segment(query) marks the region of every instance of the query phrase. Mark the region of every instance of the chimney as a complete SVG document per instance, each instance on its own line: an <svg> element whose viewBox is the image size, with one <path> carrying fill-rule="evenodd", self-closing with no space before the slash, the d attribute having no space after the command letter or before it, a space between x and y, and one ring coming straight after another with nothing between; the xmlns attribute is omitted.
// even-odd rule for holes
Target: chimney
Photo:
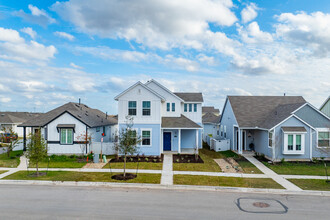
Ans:
<svg viewBox="0 0 330 220"><path fill-rule="evenodd" d="M81 103L81 99L79 97L79 106Z"/></svg>
<svg viewBox="0 0 330 220"><path fill-rule="evenodd" d="M106 111L106 118L107 120L107 116L108 116Z"/></svg>

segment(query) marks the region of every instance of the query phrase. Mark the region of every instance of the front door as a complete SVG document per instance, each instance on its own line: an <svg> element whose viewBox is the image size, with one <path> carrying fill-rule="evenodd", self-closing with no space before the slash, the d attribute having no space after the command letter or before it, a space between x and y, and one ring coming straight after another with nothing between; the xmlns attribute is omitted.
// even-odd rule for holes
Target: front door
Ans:
<svg viewBox="0 0 330 220"><path fill-rule="evenodd" d="M171 151L171 132L164 132L163 135L163 150L166 151Z"/></svg>

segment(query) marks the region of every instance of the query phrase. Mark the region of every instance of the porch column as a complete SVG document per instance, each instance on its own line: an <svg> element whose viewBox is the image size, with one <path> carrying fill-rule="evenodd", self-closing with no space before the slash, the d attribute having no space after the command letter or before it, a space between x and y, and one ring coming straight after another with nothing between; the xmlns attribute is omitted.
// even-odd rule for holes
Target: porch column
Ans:
<svg viewBox="0 0 330 220"><path fill-rule="evenodd" d="M181 129L178 129L178 153L181 153Z"/></svg>
<svg viewBox="0 0 330 220"><path fill-rule="evenodd" d="M240 128L238 128L238 154L242 154L242 142L241 135L242 137L241 132L242 132Z"/></svg>
<svg viewBox="0 0 330 220"><path fill-rule="evenodd" d="M23 151L26 151L26 127L23 127Z"/></svg>
<svg viewBox="0 0 330 220"><path fill-rule="evenodd" d="M196 146L196 151L198 154L198 129L196 129L196 136L195 140L196 138L196 144L195 142Z"/></svg>

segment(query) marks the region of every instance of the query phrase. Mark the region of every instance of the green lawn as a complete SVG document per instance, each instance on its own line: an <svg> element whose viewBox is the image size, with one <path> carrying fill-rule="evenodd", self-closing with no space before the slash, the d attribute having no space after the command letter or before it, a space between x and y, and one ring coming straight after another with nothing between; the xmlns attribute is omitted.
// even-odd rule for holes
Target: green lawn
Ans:
<svg viewBox="0 0 330 220"><path fill-rule="evenodd" d="M306 179L288 179L289 181L293 183L299 187L304 190L317 190L326 191L330 191L330 182L328 183L324 180Z"/></svg>
<svg viewBox="0 0 330 220"><path fill-rule="evenodd" d="M139 162L139 164L136 163L138 162L127 162L126 164L126 168L129 169L137 169L137 165L138 165L138 169L158 170L161 170L163 165L163 163L144 162ZM122 162L117 162L115 163L111 163L111 168L114 169L123 169L124 165L124 163ZM102 168L105 169L109 169L109 163Z"/></svg>
<svg viewBox="0 0 330 220"><path fill-rule="evenodd" d="M296 175L312 175L325 176L325 171L323 163L317 162L318 163L306 162L286 162L274 164L270 164L266 162L262 163L271 169L275 172L279 174ZM330 162L327 162L327 167L330 167ZM329 175L330 173L330 169L328 168L328 173Z"/></svg>
<svg viewBox="0 0 330 220"><path fill-rule="evenodd" d="M160 174L138 174L137 178L125 181L112 180L109 172L104 173L82 172L78 172L56 171L50 171L47 176L33 177L28 176L26 171L20 171L15 173L4 178L4 179L21 180L36 180L59 181L79 181L102 182L115 182L138 183L144 183L159 184L161 176ZM113 175L118 173L112 173Z"/></svg>
<svg viewBox="0 0 330 220"><path fill-rule="evenodd" d="M50 158L49 163L49 168L81 168L88 162L78 162L77 159L78 157L74 155L73 156L59 155L53 155L49 157ZM39 168L47 168L48 164L48 157L46 159L39 163ZM30 164L29 168L34 168L35 166L34 164Z"/></svg>
<svg viewBox="0 0 330 220"><path fill-rule="evenodd" d="M0 170L0 174L7 172L7 170Z"/></svg>
<svg viewBox="0 0 330 220"><path fill-rule="evenodd" d="M178 171L196 171L215 172L221 172L221 170L217 163L212 159L221 158L221 156L217 153L213 151L206 149L200 149L199 151L199 155L202 159L205 162L203 163L173 163L173 170Z"/></svg>
<svg viewBox="0 0 330 220"><path fill-rule="evenodd" d="M243 170L244 173L261 174L263 173L259 170L259 169L246 159L242 156L235 153L235 152L228 150L229 151L217 152L217 153L221 155L221 158L227 158L231 157L235 159L236 162L240 165Z"/></svg>
<svg viewBox="0 0 330 220"><path fill-rule="evenodd" d="M1 154L0 155L0 167L6 167L13 168L18 166L20 162L20 157L23 153L23 151L21 150L19 151L14 151L10 152L10 157L7 156L7 153Z"/></svg>
<svg viewBox="0 0 330 220"><path fill-rule="evenodd" d="M217 186L236 187L259 188L268 188L283 189L283 187L271 179L265 178L247 178L225 177L204 176L186 175L174 175L174 184L181 185L194 185Z"/></svg>

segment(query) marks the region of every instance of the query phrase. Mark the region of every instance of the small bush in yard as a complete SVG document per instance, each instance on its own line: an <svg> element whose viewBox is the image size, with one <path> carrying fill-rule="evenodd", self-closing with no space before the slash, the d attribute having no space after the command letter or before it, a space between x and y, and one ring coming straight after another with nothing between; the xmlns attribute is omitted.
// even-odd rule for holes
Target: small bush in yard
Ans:
<svg viewBox="0 0 330 220"><path fill-rule="evenodd" d="M176 159L177 164L180 160L178 159Z"/></svg>
<svg viewBox="0 0 330 220"><path fill-rule="evenodd" d="M145 160L147 163L149 160L149 158L146 157Z"/></svg>

